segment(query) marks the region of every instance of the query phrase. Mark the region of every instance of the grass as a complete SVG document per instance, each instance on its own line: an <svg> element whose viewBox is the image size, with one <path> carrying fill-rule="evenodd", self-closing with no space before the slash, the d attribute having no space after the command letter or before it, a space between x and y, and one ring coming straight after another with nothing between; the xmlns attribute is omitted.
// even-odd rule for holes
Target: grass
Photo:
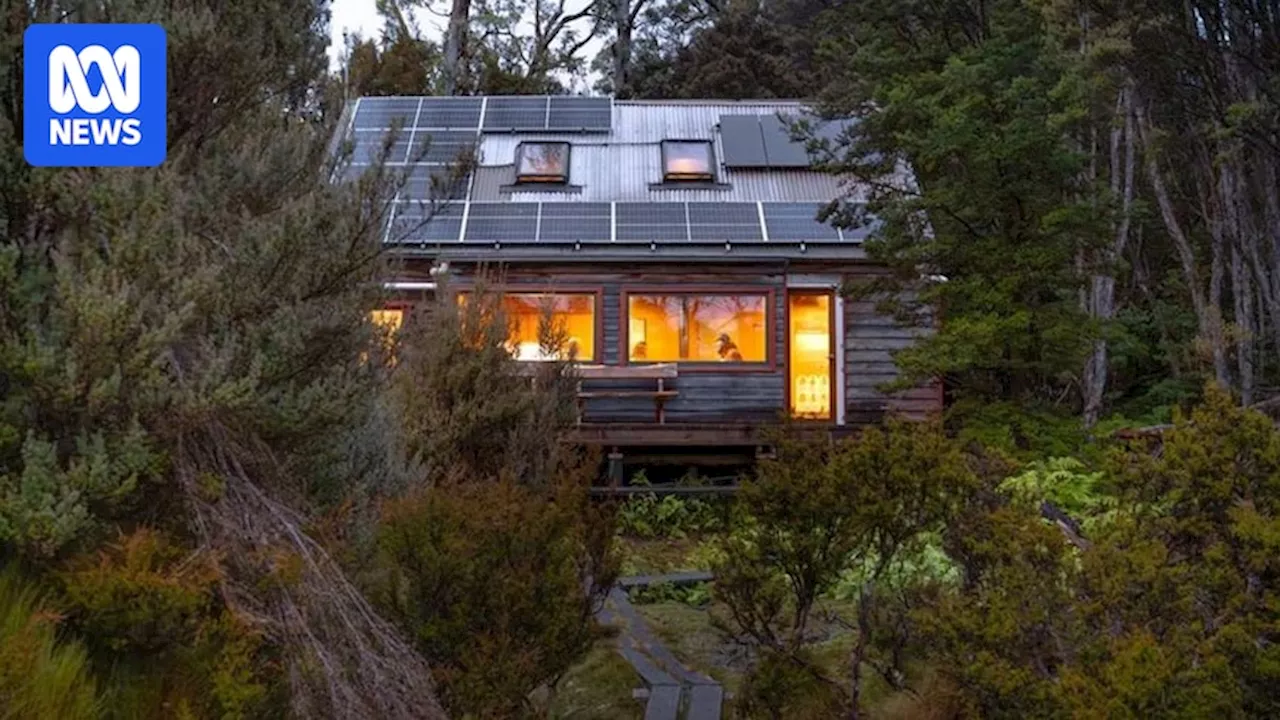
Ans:
<svg viewBox="0 0 1280 720"><path fill-rule="evenodd" d="M643 717L644 707L643 702L632 697L632 690L643 686L642 681L627 662L616 650L614 638L607 638L599 641L582 662L570 669L561 682L552 705L550 717L567 720L639 720Z"/></svg>
<svg viewBox="0 0 1280 720"><path fill-rule="evenodd" d="M710 569L710 556L708 552L713 536L679 538L643 539L622 536L618 540L622 556L622 575L646 575Z"/></svg>

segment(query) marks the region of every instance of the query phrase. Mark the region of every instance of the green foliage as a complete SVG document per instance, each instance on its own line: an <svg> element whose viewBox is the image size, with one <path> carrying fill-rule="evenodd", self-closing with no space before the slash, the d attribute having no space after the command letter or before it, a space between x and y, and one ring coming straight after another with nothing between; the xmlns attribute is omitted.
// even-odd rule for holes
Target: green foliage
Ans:
<svg viewBox="0 0 1280 720"><path fill-rule="evenodd" d="M1045 464L1005 483L1015 496L1056 495L1086 513L1098 507L1089 489L1103 482L1116 488L1110 521L1094 526L1089 547L1072 548L1058 528L1042 521L1026 502L992 507L978 497L950 521L944 548L963 573L959 586L923 582L911 590L909 622L897 625L897 645L929 665L955 690L968 715L986 717L1268 717L1280 708L1272 691L1280 664L1274 643L1280 624L1274 605L1280 533L1280 432L1265 415L1240 409L1225 392L1210 389L1203 404L1187 415L1179 413L1156 454L1144 443L1115 453L1101 477L1065 460Z"/></svg>
<svg viewBox="0 0 1280 720"><path fill-rule="evenodd" d="M385 577L381 592L392 616L410 633L431 664L445 704L453 714L509 718L529 711L526 700L534 689L554 683L590 649L596 635L592 617L613 579L603 518L590 504L585 483L564 480L549 493L509 482L456 484L431 487L388 505L379 538Z"/></svg>
<svg viewBox="0 0 1280 720"><path fill-rule="evenodd" d="M86 649L76 641L58 641L57 632L60 616L49 609L35 585L23 579L11 565L0 574L0 717L4 720L86 720L97 717L98 704L95 682L91 674Z"/></svg>
<svg viewBox="0 0 1280 720"><path fill-rule="evenodd" d="M779 438L776 458L761 462L756 477L740 490L735 530L725 542L725 559L716 568L715 596L724 606L724 616L717 620L742 641L755 646L771 660L752 669L752 681L772 689L796 668L834 688L842 706L858 704L859 683L850 686L829 677L806 660L806 649L815 641L809 625L817 598L834 592L846 580L841 592L861 599L859 623L866 624L877 610L876 595L902 573L898 569L923 557L957 503L975 490L977 479L969 457L935 425L892 422L885 430L867 428L858 437L833 443L792 437ZM855 592L846 583L851 576L860 580ZM777 689L760 692L773 698Z"/></svg>
<svg viewBox="0 0 1280 720"><path fill-rule="evenodd" d="M631 602L635 604L652 604L666 602L678 602L694 607L704 607L710 604L712 597L711 586L705 582L678 585L673 583L663 582L632 589L628 595Z"/></svg>
<svg viewBox="0 0 1280 720"><path fill-rule="evenodd" d="M281 710L281 679L262 636L223 605L219 587L223 571L211 556L190 552L155 531L139 530L99 553L97 558L83 557L59 576L67 609L67 623L83 638L101 675L110 679L103 699L107 717L164 717L164 708L178 708L190 718L253 718Z"/></svg>
<svg viewBox="0 0 1280 720"><path fill-rule="evenodd" d="M999 490L1010 495L1014 501L1030 509L1038 509L1042 502L1048 501L1077 521L1083 521L1088 528L1101 519L1100 515L1115 507L1114 499L1108 496L1104 483L1104 473L1100 471L1090 472L1084 463L1074 458L1066 457L1054 457L1047 460L1034 462L1023 468L1021 472L1008 478L999 485Z"/></svg>
<svg viewBox="0 0 1280 720"><path fill-rule="evenodd" d="M728 512L727 504L695 497L684 497L669 494L660 497L655 493L631 497L619 507L617 519L618 530L621 535L648 539L655 538L683 538L687 536L721 531L725 528Z"/></svg>

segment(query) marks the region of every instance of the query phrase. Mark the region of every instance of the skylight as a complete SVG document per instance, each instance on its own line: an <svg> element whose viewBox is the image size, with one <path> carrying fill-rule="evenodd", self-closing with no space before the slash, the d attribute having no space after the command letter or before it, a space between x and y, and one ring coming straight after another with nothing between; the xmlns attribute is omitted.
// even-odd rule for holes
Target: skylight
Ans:
<svg viewBox="0 0 1280 720"><path fill-rule="evenodd" d="M519 145L517 149L516 166L516 183L564 183L568 182L570 144L562 142L527 142Z"/></svg>
<svg viewBox="0 0 1280 720"><path fill-rule="evenodd" d="M669 140L662 143L664 181L674 182L696 180L707 181L714 179L711 143L707 141L673 141Z"/></svg>

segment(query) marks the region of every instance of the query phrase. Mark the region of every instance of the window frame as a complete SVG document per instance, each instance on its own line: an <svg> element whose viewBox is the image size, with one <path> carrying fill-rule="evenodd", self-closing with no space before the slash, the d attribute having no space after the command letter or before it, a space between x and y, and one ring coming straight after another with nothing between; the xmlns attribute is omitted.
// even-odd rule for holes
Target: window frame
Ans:
<svg viewBox="0 0 1280 720"><path fill-rule="evenodd" d="M567 141L554 140L546 141L529 140L520 142L516 148L514 162L514 185L534 185L567 186L570 182L572 144ZM564 147L564 173L557 179L552 176L521 175L521 167L526 147L536 145L555 145Z"/></svg>
<svg viewBox="0 0 1280 720"><path fill-rule="evenodd" d="M745 285L722 285L642 286L626 286L620 290L619 325L619 366L641 366L676 363L682 372L740 373L771 374L777 372L777 323L776 288ZM659 360L631 361L630 356L630 296L749 296L764 297L765 332L766 340L764 361L724 362L700 360Z"/></svg>
<svg viewBox="0 0 1280 720"><path fill-rule="evenodd" d="M661 159L662 183L668 184L715 183L717 178L717 160L713 141L705 139L663 139L661 143ZM708 171L705 175L677 174L673 175L669 170L669 147L673 144L700 144L707 148Z"/></svg>
<svg viewBox="0 0 1280 720"><path fill-rule="evenodd" d="M556 285L553 289L538 285L527 286L519 283L509 284L487 286L486 291L504 295L576 295L589 296L593 298L592 339L595 357L590 360L577 359L572 362L584 365L604 365L603 300L604 288L600 286L577 285L563 286ZM474 284L460 284L452 289L452 302L459 303L461 296L476 292ZM549 362L551 359L525 359L513 358L516 362L527 363Z"/></svg>

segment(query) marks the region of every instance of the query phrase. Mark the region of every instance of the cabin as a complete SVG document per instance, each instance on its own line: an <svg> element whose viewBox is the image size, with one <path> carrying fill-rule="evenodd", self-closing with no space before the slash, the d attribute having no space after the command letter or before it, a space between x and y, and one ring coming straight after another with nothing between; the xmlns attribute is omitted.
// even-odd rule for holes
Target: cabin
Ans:
<svg viewBox="0 0 1280 720"><path fill-rule="evenodd" d="M817 221L819 209L837 197L858 201L860 189L817 169L805 144L792 139L791 120L807 113L802 103L785 101L640 101L561 96L367 97L348 104L338 135L354 144L346 175L359 175L385 146L389 164L405 166L409 180L396 198L385 241L403 258L403 276L391 285L405 302L435 290L443 273L451 290L464 292L481 268L502 266L504 307L512 322L511 350L520 361L539 362L538 318L548 311L566 329L578 363L580 412L577 440L610 448L615 456L648 448L759 449L759 428L788 417L834 432L881 420L890 412L918 419L942 407L938 383L890 395L879 388L897 376L892 353L911 344L917 331L877 313L873 302L848 302L837 293L843 282L877 274L861 246L871 229L842 229ZM403 307L397 303L379 319L395 323ZM839 123L818 124L818 133L839 132Z"/></svg>

